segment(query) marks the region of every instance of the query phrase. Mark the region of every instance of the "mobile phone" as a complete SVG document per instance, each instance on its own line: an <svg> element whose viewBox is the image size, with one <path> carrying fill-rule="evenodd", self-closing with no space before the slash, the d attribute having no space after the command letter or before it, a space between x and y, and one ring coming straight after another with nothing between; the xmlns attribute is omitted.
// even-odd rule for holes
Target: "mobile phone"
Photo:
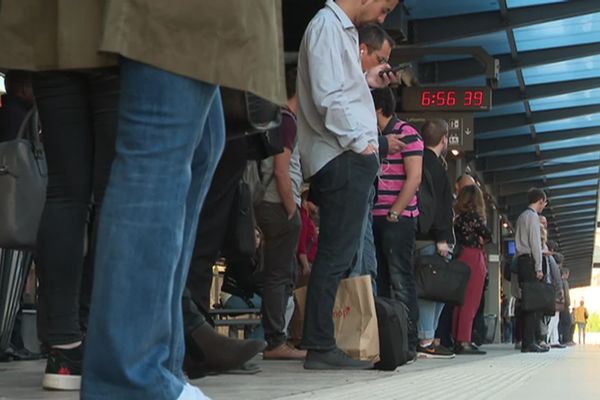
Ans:
<svg viewBox="0 0 600 400"><path fill-rule="evenodd" d="M408 64L400 64L402 65L398 65L390 69L380 71L379 74L379 76L383 78L384 74L394 73L394 74L400 71L403 71L410 68L410 65Z"/></svg>

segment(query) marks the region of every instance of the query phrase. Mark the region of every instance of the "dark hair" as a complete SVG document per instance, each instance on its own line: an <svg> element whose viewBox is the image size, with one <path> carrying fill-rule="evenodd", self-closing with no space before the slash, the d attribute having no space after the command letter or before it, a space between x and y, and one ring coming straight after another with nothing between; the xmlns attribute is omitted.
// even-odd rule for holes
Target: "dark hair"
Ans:
<svg viewBox="0 0 600 400"><path fill-rule="evenodd" d="M540 189L536 188L530 188L527 194L528 202L529 204L533 204L536 203L541 200L546 200L546 195L544 191Z"/></svg>
<svg viewBox="0 0 600 400"><path fill-rule="evenodd" d="M556 262L559 266L564 263L564 257L562 253L558 253L558 252L553 255L553 256Z"/></svg>
<svg viewBox="0 0 600 400"><path fill-rule="evenodd" d="M553 240L548 240L547 242L547 246L549 250L553 252L557 252L559 250L559 246L557 242Z"/></svg>
<svg viewBox="0 0 600 400"><path fill-rule="evenodd" d="M298 72L296 67L292 67L288 69L287 68L285 77L286 79L286 86L287 98L290 99L296 95L297 77Z"/></svg>
<svg viewBox="0 0 600 400"><path fill-rule="evenodd" d="M463 188L458 195L455 206L455 212L458 214L470 212L474 212L480 215L484 219L486 218L485 203L482 191L475 185L471 185Z"/></svg>
<svg viewBox="0 0 600 400"><path fill-rule="evenodd" d="M562 268L561 269L561 274L564 275L570 274L570 272L569 268L564 267Z"/></svg>
<svg viewBox="0 0 600 400"><path fill-rule="evenodd" d="M396 109L396 101L395 96L391 88L387 87L383 88L376 89L371 92L375 106L376 111L382 109L382 114L386 117L391 117L394 113Z"/></svg>
<svg viewBox="0 0 600 400"><path fill-rule="evenodd" d="M31 73L27 71L15 70L8 70L5 75L4 80L6 92L9 94L13 94L18 91L20 91L27 87L31 86Z"/></svg>
<svg viewBox="0 0 600 400"><path fill-rule="evenodd" d="M358 30L359 38L359 43L364 44L369 48L369 55L374 50L380 50L386 40L389 43L391 47L395 47L395 42L389 34L385 30L382 26L376 23L372 23L366 25L362 27Z"/></svg>
<svg viewBox="0 0 600 400"><path fill-rule="evenodd" d="M421 135L426 147L435 147L441 142L442 138L448 134L448 124L445 120L439 119L428 119L424 124L421 129Z"/></svg>

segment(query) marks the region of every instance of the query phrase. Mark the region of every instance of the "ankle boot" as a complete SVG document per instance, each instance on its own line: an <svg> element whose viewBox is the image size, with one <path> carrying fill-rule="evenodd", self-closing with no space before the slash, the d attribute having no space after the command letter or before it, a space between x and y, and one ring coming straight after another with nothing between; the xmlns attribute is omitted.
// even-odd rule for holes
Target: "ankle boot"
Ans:
<svg viewBox="0 0 600 400"><path fill-rule="evenodd" d="M252 339L242 340L229 338L216 332L214 328L208 323L204 323L193 331L187 341L188 349L186 353L185 369L189 377L193 379L207 374L211 372L220 372L225 371L239 367L243 363L249 360L265 348L267 344L262 340Z"/></svg>

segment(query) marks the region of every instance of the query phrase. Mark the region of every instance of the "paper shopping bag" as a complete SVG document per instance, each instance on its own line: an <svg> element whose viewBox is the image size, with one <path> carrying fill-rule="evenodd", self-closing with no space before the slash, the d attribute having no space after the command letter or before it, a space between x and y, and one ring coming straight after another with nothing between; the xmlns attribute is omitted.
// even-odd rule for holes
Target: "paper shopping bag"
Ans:
<svg viewBox="0 0 600 400"><path fill-rule="evenodd" d="M338 347L344 351L353 358L375 362L379 361L379 338L377 320L370 276L365 276L343 279L338 288L332 316L334 324L334 334ZM304 321L307 289L301 288L295 291L296 309L292 324L292 337L301 336Z"/></svg>
<svg viewBox="0 0 600 400"><path fill-rule="evenodd" d="M373 362L379 361L379 339L378 326L370 275L355 277L342 280L338 288L333 313L333 319L335 327L335 336L338 347L355 359L366 360Z"/></svg>

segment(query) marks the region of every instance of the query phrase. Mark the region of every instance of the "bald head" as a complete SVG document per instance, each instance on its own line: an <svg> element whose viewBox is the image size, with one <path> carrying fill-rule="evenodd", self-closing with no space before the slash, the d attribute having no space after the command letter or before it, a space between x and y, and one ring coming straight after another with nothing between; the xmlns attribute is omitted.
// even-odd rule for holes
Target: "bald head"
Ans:
<svg viewBox="0 0 600 400"><path fill-rule="evenodd" d="M460 192L464 187L477 185L473 177L467 174L465 174L460 177L459 178L456 182L455 188L457 193L461 193Z"/></svg>

